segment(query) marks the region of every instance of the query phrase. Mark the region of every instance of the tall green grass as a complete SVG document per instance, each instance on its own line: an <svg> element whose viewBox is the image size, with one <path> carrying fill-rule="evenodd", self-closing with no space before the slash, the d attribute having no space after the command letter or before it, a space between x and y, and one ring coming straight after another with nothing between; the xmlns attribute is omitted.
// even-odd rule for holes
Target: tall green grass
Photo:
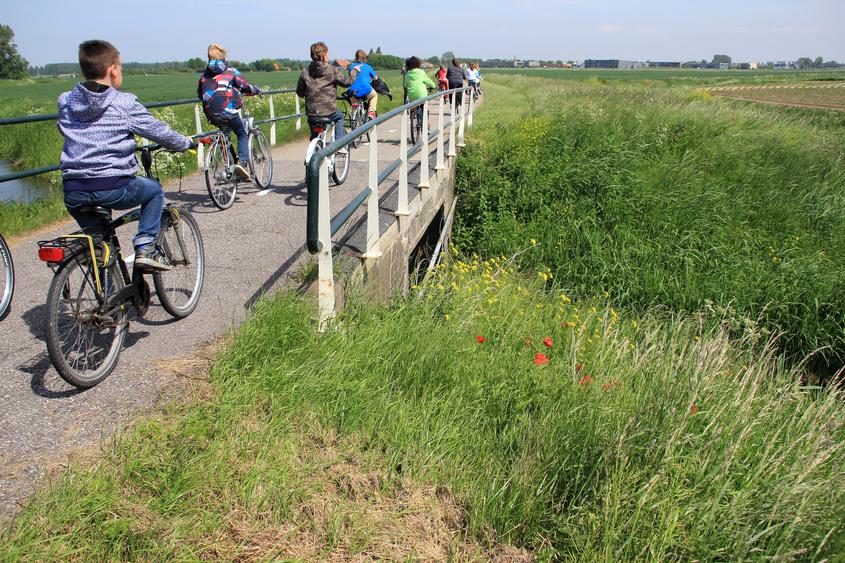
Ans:
<svg viewBox="0 0 845 563"><path fill-rule="evenodd" d="M754 331L764 339L777 333L779 348L798 360L812 353L822 365L841 366L845 355L845 279L839 274L845 267L845 225L845 148L840 115L808 119L809 111L791 112L716 99L704 92L629 85L579 84L513 77L493 77L485 84L491 95L467 150L458 161L458 211L454 237L460 247L488 256L511 253L534 238L540 243L520 256L522 264L534 267L549 265L563 285L580 295L610 294L620 304L642 310L656 303L678 312L709 311L719 320L726 319L736 335Z"/></svg>
<svg viewBox="0 0 845 563"><path fill-rule="evenodd" d="M339 330L318 336L309 318L314 306L286 295L260 304L213 369L214 398L123 434L98 469L71 472L33 502L2 537L0 558L95 559L272 558L298 556L282 549L287 532L277 534L258 551L250 538L267 538L267 531L296 528L295 507L320 493L309 485L307 474L317 470L302 452L301 429L355 440L358 450L379 466L385 488L402 481L431 484L456 496L465 514L465 532L483 543L507 542L532 549L537 555L569 560L734 560L764 558L834 559L845 553L845 424L841 392L802 388L782 364L695 320L656 310L641 317L624 316L606 302L575 301L539 280L523 281L504 261L458 263L415 291L412 299L384 307L356 304L345 316ZM316 535L324 558L333 553L331 529ZM339 504L339 521L355 521ZM353 553L368 553L366 539ZM233 534L233 522L250 533Z"/></svg>

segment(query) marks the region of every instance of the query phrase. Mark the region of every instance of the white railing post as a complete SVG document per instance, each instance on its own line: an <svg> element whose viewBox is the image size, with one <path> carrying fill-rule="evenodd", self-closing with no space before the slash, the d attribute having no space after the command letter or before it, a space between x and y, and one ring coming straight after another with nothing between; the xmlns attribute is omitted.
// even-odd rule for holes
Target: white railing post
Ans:
<svg viewBox="0 0 845 563"><path fill-rule="evenodd" d="M464 91L460 110L460 122L458 136L458 141L457 146L462 148L465 147L465 122L467 99L467 93L468 92Z"/></svg>
<svg viewBox="0 0 845 563"><path fill-rule="evenodd" d="M444 138L443 140L445 122L444 117L444 100L442 96L439 101L438 131L437 138L437 146L435 170L438 172L445 169L444 154Z"/></svg>
<svg viewBox="0 0 845 563"><path fill-rule="evenodd" d="M449 146L447 156L449 157L453 157L457 156L455 142L455 132L456 120L455 118L456 102L455 98L458 92L453 92L450 107L450 113Z"/></svg>
<svg viewBox="0 0 845 563"><path fill-rule="evenodd" d="M367 216L367 235L366 248L363 258L377 258L381 256L378 246L379 238L379 212L378 157L378 150L377 127L373 127L370 131L369 164L369 178L368 180L371 193L368 199Z"/></svg>
<svg viewBox="0 0 845 563"><path fill-rule="evenodd" d="M195 112L196 134L200 134L203 132L201 119L200 112L200 105L198 102L195 106ZM204 153L205 145L201 143L198 143L197 150L197 164L200 169L204 166Z"/></svg>
<svg viewBox="0 0 845 563"><path fill-rule="evenodd" d="M467 125L468 127L472 127L473 123L474 103L474 94L470 94L469 105L469 111L467 119Z"/></svg>
<svg viewBox="0 0 845 563"><path fill-rule="evenodd" d="M270 142L271 146L276 144L276 121L271 121L270 130ZM271 93L269 96L269 114L271 120L275 119L274 100L273 96Z"/></svg>
<svg viewBox="0 0 845 563"><path fill-rule="evenodd" d="M405 110L402 114L401 118L400 133L400 160L398 190L398 202L396 216L405 216L409 215L408 204L408 148L407 141L409 130L410 110ZM400 227L405 226L400 222Z"/></svg>
<svg viewBox="0 0 845 563"><path fill-rule="evenodd" d="M423 105L423 117L421 138L422 144L420 155L420 174L418 188L430 188L429 169L430 152L429 133L429 129L428 124L429 114L428 110L429 102L425 101Z"/></svg>
<svg viewBox="0 0 845 563"><path fill-rule="evenodd" d="M295 112L298 116L301 112L300 107L300 101L299 96L294 93L295 101ZM301 128L301 117L297 117L296 122L296 127L295 125L296 130L300 130Z"/></svg>
<svg viewBox="0 0 845 563"><path fill-rule="evenodd" d="M328 323L335 317L335 298L333 274L332 243L331 237L329 192L328 159L322 159L319 170L319 183L318 187L319 193L318 218L318 238L322 246L318 256L318 296L319 318L319 328L322 333L328 328Z"/></svg>

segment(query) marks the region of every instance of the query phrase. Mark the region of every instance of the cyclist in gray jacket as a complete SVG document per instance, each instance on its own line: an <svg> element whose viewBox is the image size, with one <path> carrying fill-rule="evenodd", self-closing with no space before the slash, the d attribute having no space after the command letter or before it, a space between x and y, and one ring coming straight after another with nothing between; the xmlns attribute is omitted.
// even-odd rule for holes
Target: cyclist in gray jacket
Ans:
<svg viewBox="0 0 845 563"><path fill-rule="evenodd" d="M329 118L334 122L336 139L345 134L343 122L343 114L337 110L337 86L349 87L353 83L353 79L345 74L340 66L336 66L329 63L328 48L322 41L310 46L312 63L302 71L296 89L297 95L305 99L306 112L309 124L313 125L316 118ZM314 134L312 128L312 139Z"/></svg>

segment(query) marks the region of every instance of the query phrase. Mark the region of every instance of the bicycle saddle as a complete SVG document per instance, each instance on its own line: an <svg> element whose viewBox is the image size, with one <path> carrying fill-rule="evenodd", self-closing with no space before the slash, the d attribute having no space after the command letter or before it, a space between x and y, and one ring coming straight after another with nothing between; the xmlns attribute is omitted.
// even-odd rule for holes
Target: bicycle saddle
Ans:
<svg viewBox="0 0 845 563"><path fill-rule="evenodd" d="M308 118L309 124L314 125L328 125L333 123L335 121L331 118L322 116L317 116Z"/></svg>
<svg viewBox="0 0 845 563"><path fill-rule="evenodd" d="M78 212L81 214L94 215L102 218L106 220L111 220L112 209L97 205L84 205L79 207Z"/></svg>

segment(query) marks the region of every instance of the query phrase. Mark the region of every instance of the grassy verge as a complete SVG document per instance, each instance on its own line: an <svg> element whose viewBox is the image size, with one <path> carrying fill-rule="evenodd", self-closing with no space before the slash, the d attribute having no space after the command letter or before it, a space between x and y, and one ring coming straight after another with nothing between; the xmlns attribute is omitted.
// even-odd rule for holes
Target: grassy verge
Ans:
<svg viewBox="0 0 845 563"><path fill-rule="evenodd" d="M548 265L561 284L580 295L609 295L619 303L642 311L656 303L678 312L707 310L728 321L734 333L780 334L779 347L798 360L815 352L820 365L841 366L845 353L845 282L838 273L845 268L845 255L834 250L845 246L845 217L842 187L845 183L845 148L840 115L760 106L715 99L705 92L624 84L582 83L494 76L484 86L491 94L467 151L458 162L459 206L455 237L461 247L489 256L510 254L533 238L541 243L521 255L521 263L533 267Z"/></svg>
<svg viewBox="0 0 845 563"><path fill-rule="evenodd" d="M700 322L657 311L638 317L624 316L606 302L577 302L539 279L526 281L499 260L459 262L413 292L420 297L383 307L357 305L345 315L342 330L317 336L309 319L314 307L288 295L261 303L212 369L213 398L174 410L123 433L97 469L72 471L31 503L6 532L0 545L1 559L242 559L362 557L491 557L503 553L529 556L503 543L531 550L534 555L583 560L672 559L824 558L842 555L845 490L845 413L840 392L802 388L782 365ZM407 527L400 516L433 514L436 526ZM443 543L435 532L445 528L454 540ZM392 553L384 545L416 547Z"/></svg>

